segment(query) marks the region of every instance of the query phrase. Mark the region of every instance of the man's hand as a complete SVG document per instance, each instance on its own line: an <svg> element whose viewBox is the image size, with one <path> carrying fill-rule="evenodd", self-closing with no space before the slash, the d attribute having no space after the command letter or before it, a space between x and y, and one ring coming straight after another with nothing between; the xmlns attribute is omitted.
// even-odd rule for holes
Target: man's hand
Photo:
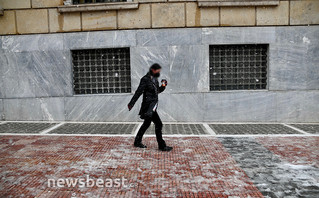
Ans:
<svg viewBox="0 0 319 198"><path fill-rule="evenodd" d="M164 87L168 86L166 85L168 84L166 79L162 79L161 82L162 86Z"/></svg>
<svg viewBox="0 0 319 198"><path fill-rule="evenodd" d="M128 103L128 107L129 111L133 108L133 106L129 104Z"/></svg>

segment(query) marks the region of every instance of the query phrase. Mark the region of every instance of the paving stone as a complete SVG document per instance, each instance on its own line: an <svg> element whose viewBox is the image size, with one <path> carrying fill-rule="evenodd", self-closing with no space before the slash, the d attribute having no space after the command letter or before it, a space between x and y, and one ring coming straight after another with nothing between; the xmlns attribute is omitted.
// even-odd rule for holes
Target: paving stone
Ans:
<svg viewBox="0 0 319 198"><path fill-rule="evenodd" d="M9 123L0 124L0 133L39 133L44 130L53 126L57 124L53 123L29 123L11 122L7 122Z"/></svg>
<svg viewBox="0 0 319 198"><path fill-rule="evenodd" d="M145 137L142 142L147 145L148 149L140 149L132 146L135 137L67 136L14 136L0 136L0 187L0 197L63 197L180 197L270 197L275 198L287 197L291 198L298 197L317 198L319 191L318 181L319 175L319 137L247 137L243 138L229 137L165 137L167 144L175 148L170 152L161 152L157 150L156 137ZM71 178L76 179L88 177L93 180L124 177L131 186L111 188L87 187L48 187L48 179ZM84 123L89 128L95 128L91 125ZM78 123L73 128L79 127Z"/></svg>
<svg viewBox="0 0 319 198"><path fill-rule="evenodd" d="M164 124L163 127L163 135L206 135L208 134L204 128L201 124ZM146 134L150 135L151 134L155 135L155 126L153 123L148 130L147 129Z"/></svg>
<svg viewBox="0 0 319 198"><path fill-rule="evenodd" d="M67 123L63 125L54 130L53 130L48 133L55 134L132 134L137 126L136 124L105 124L99 123L95 124L91 123Z"/></svg>
<svg viewBox="0 0 319 198"><path fill-rule="evenodd" d="M308 133L317 134L319 134L319 124L291 124L291 126L293 126L304 131Z"/></svg>
<svg viewBox="0 0 319 198"><path fill-rule="evenodd" d="M235 134L239 135L240 134L300 134L299 132L280 124L210 124L209 126L213 129L216 134L225 134L230 135Z"/></svg>
<svg viewBox="0 0 319 198"><path fill-rule="evenodd" d="M260 144L256 142L254 138L220 138L219 139L240 166L253 181L265 197L279 198L280 197L299 197L316 198L319 192L318 180L319 176L319 169L310 164L306 165L296 165L284 160L282 160L277 156ZM303 141L303 145L307 147L307 141ZM318 158L314 160L318 161ZM317 141L319 140L316 136Z"/></svg>
<svg viewBox="0 0 319 198"><path fill-rule="evenodd" d="M67 136L35 136L24 144L18 142L26 137L5 136L0 138L1 145L5 146L5 150L0 150L0 175L2 179L0 191L0 197L18 197L22 194L26 197L141 197L246 197L262 198L262 195L231 156L217 139L212 137L176 137L167 139L167 143L175 148L170 152L158 151L156 137L146 137L143 142L147 145L148 149L140 149L132 146L135 137L102 137L95 136L87 137L79 136L75 137ZM92 188L75 186L71 188L65 187L48 187L48 179L71 178L84 179L88 176L92 179L124 178L128 180L126 184L133 184L132 187L101 188L97 187Z"/></svg>
<svg viewBox="0 0 319 198"><path fill-rule="evenodd" d="M305 165L310 164L315 166L319 169L319 141L318 143L319 137L311 137L290 137L289 138L283 137L261 137L257 138L258 142L271 151L285 160L297 165Z"/></svg>

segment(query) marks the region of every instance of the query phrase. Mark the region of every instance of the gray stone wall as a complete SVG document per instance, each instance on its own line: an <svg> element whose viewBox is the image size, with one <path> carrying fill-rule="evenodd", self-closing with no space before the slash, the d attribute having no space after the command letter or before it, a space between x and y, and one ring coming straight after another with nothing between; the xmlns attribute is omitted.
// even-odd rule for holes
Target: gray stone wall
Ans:
<svg viewBox="0 0 319 198"><path fill-rule="evenodd" d="M136 90L140 79L147 71L151 64L157 62L163 66L162 77L167 79L169 84L165 92L160 95L159 112L164 121L230 121L234 122L247 121L288 122L319 122L319 26L298 26L296 27L240 27L218 28L194 28L139 30L105 31L72 33L2 36L0 40L0 114L6 120L61 120L84 121L136 121L140 119L137 115L141 99L137 103L132 111L128 112L127 105L133 93L129 94L73 95L72 84L72 70L70 50L75 49L119 47L130 47L131 65L132 91ZM269 56L268 89L256 91L233 91L209 92L209 61L208 50L210 44L249 44L252 43L269 44Z"/></svg>

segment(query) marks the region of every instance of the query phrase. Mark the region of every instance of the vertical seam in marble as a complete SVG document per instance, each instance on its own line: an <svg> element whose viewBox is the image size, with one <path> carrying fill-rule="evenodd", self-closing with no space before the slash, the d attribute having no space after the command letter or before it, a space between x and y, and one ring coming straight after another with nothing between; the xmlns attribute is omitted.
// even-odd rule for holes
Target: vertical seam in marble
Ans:
<svg viewBox="0 0 319 198"><path fill-rule="evenodd" d="M0 120L4 120L5 119L4 110L4 101L5 100L1 99L1 112L2 112L0 116Z"/></svg>
<svg viewBox="0 0 319 198"><path fill-rule="evenodd" d="M197 45L203 46L202 42L203 32L203 28L200 28L200 36L199 34L200 38L199 43Z"/></svg>
<svg viewBox="0 0 319 198"><path fill-rule="evenodd" d="M71 50L68 50L69 59L69 63L71 68L70 67L71 73L70 71L70 76L71 82L70 80L71 86L71 90L72 96L76 95L74 93L74 78L73 74L74 76L73 72L74 74L73 63L73 59Z"/></svg>
<svg viewBox="0 0 319 198"><path fill-rule="evenodd" d="M71 62L70 66L71 64L70 75L70 85L71 83L70 90L71 88L70 92L71 94L68 93L68 94L63 96L63 103L64 115L64 119L65 121L66 113L66 99L68 96L69 95L69 97L74 97L74 84L73 80L74 82L73 77L73 65Z"/></svg>
<svg viewBox="0 0 319 198"><path fill-rule="evenodd" d="M134 46L137 47L138 45L138 40L137 36L138 30L134 30L135 38L135 45ZM130 60L131 58L131 50L130 52ZM131 48L132 46L130 46L130 50Z"/></svg>
<svg viewBox="0 0 319 198"><path fill-rule="evenodd" d="M266 90L269 91L270 89L270 45L272 44L268 43L267 56L267 71L266 75L267 77L267 81Z"/></svg>
<svg viewBox="0 0 319 198"><path fill-rule="evenodd" d="M65 48L65 43L66 37L65 39L65 34L66 33L62 34L62 49L64 52Z"/></svg>
<svg viewBox="0 0 319 198"><path fill-rule="evenodd" d="M66 98L67 97L63 96L63 100L64 108L63 106L64 116L64 120L65 122L67 118L66 113Z"/></svg>
<svg viewBox="0 0 319 198"><path fill-rule="evenodd" d="M278 113L278 100L277 102L278 98L277 96L279 95L277 93L279 92L275 91L274 92L274 98L275 96L274 100L275 106L274 104L275 110L274 109L275 114L274 117L276 122L279 122L278 116L279 118ZM268 87L269 89L269 86Z"/></svg>
<svg viewBox="0 0 319 198"><path fill-rule="evenodd" d="M5 106L5 100L7 99L3 98L2 101L2 119L5 120L6 120Z"/></svg>

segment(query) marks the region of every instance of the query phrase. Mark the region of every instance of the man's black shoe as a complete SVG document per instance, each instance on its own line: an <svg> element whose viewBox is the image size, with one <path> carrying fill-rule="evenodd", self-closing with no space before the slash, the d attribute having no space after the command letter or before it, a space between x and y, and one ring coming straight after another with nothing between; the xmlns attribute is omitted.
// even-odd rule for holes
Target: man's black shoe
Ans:
<svg viewBox="0 0 319 198"><path fill-rule="evenodd" d="M141 143L134 143L134 146L140 148L147 148L147 146Z"/></svg>
<svg viewBox="0 0 319 198"><path fill-rule="evenodd" d="M159 150L164 151L170 151L174 148L173 147L165 146L166 147L159 148Z"/></svg>

